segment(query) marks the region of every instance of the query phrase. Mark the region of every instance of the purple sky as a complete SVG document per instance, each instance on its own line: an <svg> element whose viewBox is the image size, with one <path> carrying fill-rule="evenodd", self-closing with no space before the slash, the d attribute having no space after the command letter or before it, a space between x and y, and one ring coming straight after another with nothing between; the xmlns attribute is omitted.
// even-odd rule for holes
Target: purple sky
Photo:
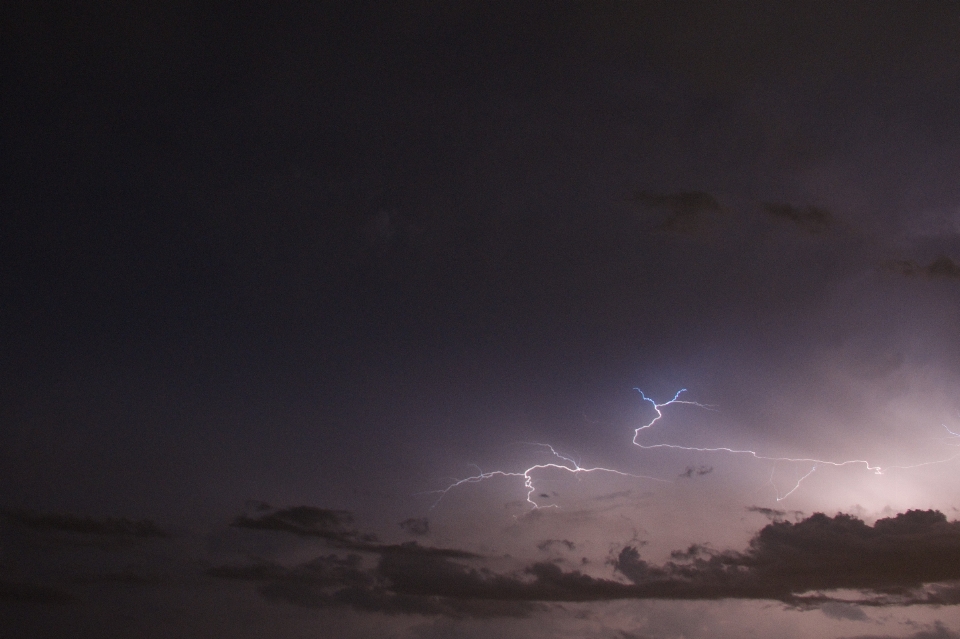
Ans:
<svg viewBox="0 0 960 639"><path fill-rule="evenodd" d="M960 261L960 3L514 3L247 3L201 8L192 3L9 3L0 11L0 613L21 636L46 637L586 637L607 639L741 637L960 637Z"/></svg>

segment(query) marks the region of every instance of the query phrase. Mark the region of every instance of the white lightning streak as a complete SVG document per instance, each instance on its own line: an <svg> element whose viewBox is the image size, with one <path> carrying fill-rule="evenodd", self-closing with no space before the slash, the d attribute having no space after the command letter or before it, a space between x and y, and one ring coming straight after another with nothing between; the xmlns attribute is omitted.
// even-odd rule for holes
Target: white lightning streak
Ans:
<svg viewBox="0 0 960 639"><path fill-rule="evenodd" d="M515 477L524 479L524 486L527 490L526 499L533 509L546 508L560 508L556 503L542 506L533 499L533 495L536 489L533 483L533 473L540 470L549 469L563 470L575 475L579 475L583 473L609 473L621 476L665 482L669 482L669 480L629 473L614 469L600 467L588 468L581 467L576 461L559 453L550 444L532 443L530 444L548 449L551 454L570 464L558 463L550 463L536 464L521 472L495 471L483 472L482 470L476 475L458 480L441 490L429 491L423 494L439 494L431 509L437 505L448 492L464 484L478 483L482 481L496 477Z"/></svg>
<svg viewBox="0 0 960 639"><path fill-rule="evenodd" d="M714 406L679 398L687 389L680 389L669 401L658 403L644 394L639 388L635 388L640 394L643 400L651 405L656 416L647 423L635 428L632 444L644 450L669 449L705 453L725 453L737 455L748 455L757 460L777 462L804 463L812 464L811 469L796 481L791 489L782 494L773 481L776 465L772 470L769 482L776 492L776 499L778 503L798 490L802 482L822 466L840 467L861 465L878 476L892 469L904 470L945 463L960 457L960 453L944 459L930 461L904 466L882 466L871 464L868 460L856 459L836 461L802 457L798 458L766 456L752 450L743 450L726 447L694 447L668 443L642 444L639 440L642 431L652 428L663 416L662 408L676 404L689 405L708 410L717 410ZM477 483L497 477L523 478L526 500L533 509L548 508L560 508L556 503L542 506L533 499L535 489L533 474L546 469L562 470L575 475L594 473L608 473L621 476L665 482L669 480L629 473L614 469L601 467L585 468L571 458L561 454L551 445L538 443L529 444L545 448L561 462L535 464L525 470L514 472L497 470L484 472L478 467L478 474L455 481L443 489L420 493L439 495L431 508L435 507L450 491L463 485ZM950 436L944 439L960 439L960 434L954 432L944 425Z"/></svg>
<svg viewBox="0 0 960 639"><path fill-rule="evenodd" d="M810 476L819 465L838 467L853 465L862 465L879 476L892 469L910 469L947 462L960 457L959 453L948 458L904 466L885 466L873 465L868 461L859 459L840 461L833 461L811 458L774 457L762 455L753 450L742 450L725 447L691 447L672 444L656 444L644 445L637 441L642 431L650 428L664 416L660 409L673 404L687 404L710 410L716 409L712 406L679 399L680 394L687 390L680 389L671 400L659 404L646 396L639 388L635 388L644 400L653 406L656 416L650 422L635 429L633 444L644 450L665 448L695 452L719 452L749 455L758 460L778 462L809 463L813 464L811 470L797 481L793 488L781 495L777 488L777 502L781 501L797 490L804 479ZM944 425L952 437L960 437ZM771 473L771 485L773 476Z"/></svg>

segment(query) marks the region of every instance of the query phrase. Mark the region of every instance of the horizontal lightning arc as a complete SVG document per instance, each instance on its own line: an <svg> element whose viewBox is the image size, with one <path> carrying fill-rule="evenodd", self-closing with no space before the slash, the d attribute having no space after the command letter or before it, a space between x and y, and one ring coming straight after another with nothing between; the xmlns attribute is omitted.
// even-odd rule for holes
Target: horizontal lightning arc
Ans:
<svg viewBox="0 0 960 639"><path fill-rule="evenodd" d="M547 508L560 508L556 503L542 506L533 499L533 495L536 489L533 483L532 473L540 470L549 469L563 470L575 475L586 473L608 473L626 477L651 480L669 483L669 480L629 473L614 469L600 467L584 468L572 459L557 452L552 445L539 443L531 443L531 445L543 447L549 450L552 455L570 464L554 463L535 464L522 472L494 471L485 472L481 471L476 475L458 480L443 489L434 491L427 491L421 494L439 494L431 509L437 505L448 492L464 484L476 483L496 477L515 477L524 479L524 486L527 490L526 500L534 509Z"/></svg>
<svg viewBox="0 0 960 639"><path fill-rule="evenodd" d="M802 482L809 477L821 466L839 467L861 465L879 476L892 469L904 470L945 463L960 457L960 453L947 458L903 466L880 466L861 459L834 461L811 458L774 457L760 454L753 450L743 450L726 447L693 447L667 443L653 444L644 444L639 441L642 432L651 428L664 417L661 409L674 405L688 405L707 410L717 410L714 406L679 398L687 389L680 389L669 401L658 403L645 395L641 389L636 388L643 400L651 405L655 414L653 419L635 429L632 444L643 450L668 449L706 453L725 453L737 455L748 455L755 459L765 461L813 464L811 469L796 481L791 489L782 494L773 481L776 466L772 471L769 483L774 487L777 502L782 501L798 490ZM626 477L651 480L670 483L670 480L624 472L616 469L600 467L584 468L571 458L561 454L550 444L529 443L549 450L560 462L535 464L520 472L512 472L500 470L485 472L478 467L478 474L457 480L440 490L428 491L418 494L434 494L438 496L431 509L437 506L450 491L465 484L472 484L498 477L523 478L526 491L526 500L533 509L548 508L560 508L557 504L542 506L533 499L535 489L533 474L541 470L554 469L568 472L575 475L594 473L608 473ZM943 426L949 434L948 439L960 439L960 435Z"/></svg>
<svg viewBox="0 0 960 639"><path fill-rule="evenodd" d="M693 452L723 452L733 454L745 454L759 460L779 462L806 463L814 464L811 470L801 477L791 489L781 496L777 489L777 502L781 501L797 490L802 482L812 474L819 465L838 467L853 465L862 465L879 476L892 469L902 470L949 462L957 458L960 454L954 455L948 458L904 466L895 465L882 467L878 465L872 465L868 460L859 460L833 461L810 458L773 457L762 455L752 450L742 450L725 447L691 447L672 444L657 444L643 445L638 440L642 431L650 428L664 416L660 409L673 404L686 404L709 410L716 410L714 406L685 400L678 399L687 389L680 389L671 400L659 404L645 395L641 389L635 388L644 400L652 405L656 415L650 422L635 429L633 444L642 449L648 450L665 448ZM960 437L944 425L952 437ZM771 485L773 479L771 474Z"/></svg>

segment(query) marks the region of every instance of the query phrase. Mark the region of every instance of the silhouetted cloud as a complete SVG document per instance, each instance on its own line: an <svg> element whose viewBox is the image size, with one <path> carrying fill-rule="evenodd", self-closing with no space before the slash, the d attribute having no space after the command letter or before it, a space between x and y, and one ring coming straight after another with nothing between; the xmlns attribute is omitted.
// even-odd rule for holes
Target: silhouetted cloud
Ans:
<svg viewBox="0 0 960 639"><path fill-rule="evenodd" d="M791 222L803 230L812 234L822 233L834 226L834 217L828 210L814 206L799 207L784 203L763 203L763 210L774 218Z"/></svg>
<svg viewBox="0 0 960 639"><path fill-rule="evenodd" d="M548 539L537 544L537 548L542 551L546 551L555 546L562 546L567 548L567 550L573 551L576 547L575 543L569 540L563 539Z"/></svg>
<svg viewBox="0 0 960 639"><path fill-rule="evenodd" d="M786 513L786 511L766 507L750 506L745 509L749 512L753 512L761 514L774 521L782 520Z"/></svg>
<svg viewBox="0 0 960 639"><path fill-rule="evenodd" d="M641 560L635 547L624 548L615 562L616 569L640 587L659 583L678 597L701 598L729 597L778 599L784 601L802 601L801 592L851 589L896 596L900 603L927 602L944 594L920 590L924 583L960 580L960 523L947 521L942 513L935 511L909 511L892 518L878 520L873 527L850 515L840 514L832 518L818 513L798 523L775 522L763 527L743 553L725 552L695 557L689 564L669 563L661 567L654 567Z"/></svg>
<svg viewBox="0 0 960 639"><path fill-rule="evenodd" d="M265 530L270 530L286 532L305 537L315 537L345 543L355 543L359 541L376 541L372 535L362 535L352 527L353 521L352 514L348 511L317 508L308 506L297 506L271 512L257 516L239 515L232 523L232 527ZM261 507L257 509L261 512L267 509Z"/></svg>
<svg viewBox="0 0 960 639"><path fill-rule="evenodd" d="M69 514L44 514L26 510L0 511L0 515L7 520L33 530L62 532L111 537L158 537L163 538L171 536L151 520L132 520L125 518L102 518L82 517Z"/></svg>
<svg viewBox="0 0 960 639"><path fill-rule="evenodd" d="M819 513L797 523L774 521L759 531L744 552L716 551L699 544L671 554L671 560L660 566L643 561L636 546L624 547L611 564L628 582L589 576L577 570L565 571L552 562L537 562L516 573L500 574L457 561L469 557L412 545L364 547L380 556L375 566L366 567L360 554L323 557L290 569L274 564L214 568L207 573L215 577L256 582L264 597L314 607L346 605L365 610L463 615L526 614L530 609L522 604L620 599L714 599L729 598L778 600L803 608L819 607L827 615L852 619L861 617L855 605L878 606L960 602L960 573L960 525L936 511L910 511L869 525L851 515L839 514L832 518ZM841 589L861 591L863 601L845 601L823 593ZM548 540L537 546L544 550L565 540Z"/></svg>
<svg viewBox="0 0 960 639"><path fill-rule="evenodd" d="M680 478L692 478L694 475L699 476L703 476L710 473L714 470L712 466L707 466L701 465L696 467L692 466L686 467L685 471L677 476Z"/></svg>
<svg viewBox="0 0 960 639"><path fill-rule="evenodd" d="M832 601L828 601L820 606L820 610L825 616L836 619L844 620L863 621L868 619L866 613L857 605L842 602Z"/></svg>
<svg viewBox="0 0 960 639"><path fill-rule="evenodd" d="M659 230L687 234L692 234L702 230L702 219L703 213L718 212L723 209L716 197L701 191L688 191L665 194L650 193L642 191L635 194L635 200L647 207L665 210L671 214L657 226Z"/></svg>
<svg viewBox="0 0 960 639"><path fill-rule="evenodd" d="M481 592L491 576L438 557L416 558L390 554L383 557L375 569L364 569L361 555L351 554L344 558L333 555L318 558L291 568L272 563L259 563L246 566L213 568L207 571L209 575L225 579L256 582L258 591L264 598L311 608L350 607L360 610L398 614L402 613L437 614L455 617L525 616L539 607L535 603L520 601L505 601L498 597L470 596ZM422 595L446 588L452 589L441 594Z"/></svg>
<svg viewBox="0 0 960 639"><path fill-rule="evenodd" d="M429 522L427 518L409 518L399 523L399 527L410 534L417 536L425 536L429 534Z"/></svg>
<svg viewBox="0 0 960 639"><path fill-rule="evenodd" d="M885 262L880 266L885 270L893 272L909 277L924 277L932 279L944 278L949 279L960 279L960 265L956 264L950 257L940 256L924 267L912 260L893 260Z"/></svg>
<svg viewBox="0 0 960 639"><path fill-rule="evenodd" d="M339 548L383 554L387 553L396 554L424 556L430 555L455 558L476 558L477 554L457 549L437 548L421 546L415 542L408 542L400 544L380 544L375 535L362 533L353 527L353 516L349 511L325 509L309 506L296 506L266 513L258 516L240 515L231 523L231 527L290 533L298 536L322 539ZM426 523L425 519L419 523Z"/></svg>

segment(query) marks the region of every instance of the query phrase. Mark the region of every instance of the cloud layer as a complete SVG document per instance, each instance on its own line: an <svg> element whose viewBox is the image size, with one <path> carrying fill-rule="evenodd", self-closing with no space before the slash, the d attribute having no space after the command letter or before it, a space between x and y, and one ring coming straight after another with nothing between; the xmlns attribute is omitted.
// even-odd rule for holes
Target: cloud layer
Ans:
<svg viewBox="0 0 960 639"><path fill-rule="evenodd" d="M216 567L208 573L214 577L254 582L263 597L311 607L348 606L391 613L412 612L458 616L522 615L548 603L633 599L672 599L695 600L740 599L777 600L802 608L849 602L830 593L845 588L863 593L854 603L874 606L925 603L955 603L960 600L960 588L950 583L960 579L960 522L949 522L941 512L912 510L870 525L846 513L831 517L818 513L795 523L775 520L756 533L746 550L717 552L699 544L672 554L671 561L656 566L643 560L636 546L624 546L610 563L622 579L593 577L578 570L565 570L555 562L536 562L514 572L498 573L483 567L479 556L443 549L429 549L412 544L351 546L375 555L369 566L361 553L323 556L291 568L274 563Z"/></svg>

